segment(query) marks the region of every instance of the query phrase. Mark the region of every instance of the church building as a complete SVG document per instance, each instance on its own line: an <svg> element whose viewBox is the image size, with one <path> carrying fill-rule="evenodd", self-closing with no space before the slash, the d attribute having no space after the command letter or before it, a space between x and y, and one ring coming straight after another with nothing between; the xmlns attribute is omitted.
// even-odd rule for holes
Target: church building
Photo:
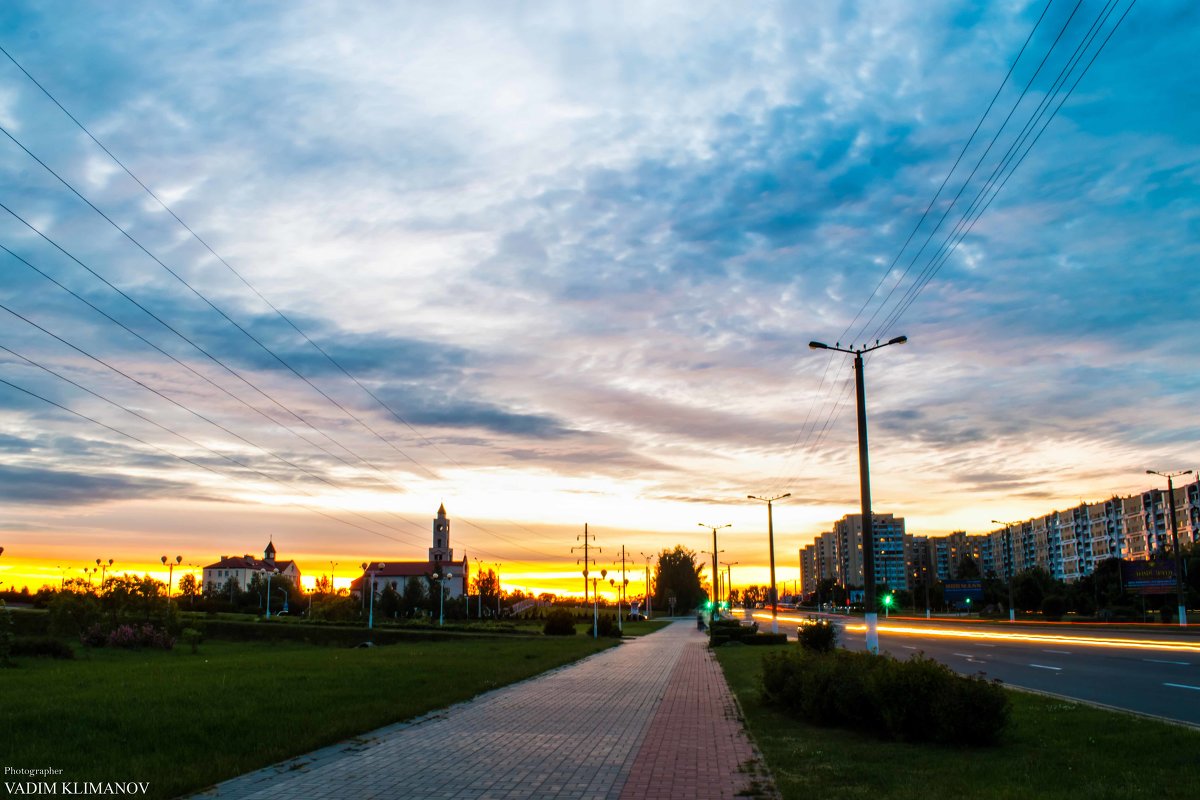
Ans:
<svg viewBox="0 0 1200 800"><path fill-rule="evenodd" d="M460 562L455 562L453 549L450 543L450 522L443 503L439 508L432 526L431 546L428 550L428 561L377 561L368 563L363 575L352 582L350 591L362 597L363 582L375 582L376 591L381 591L389 584L402 593L409 578L423 578L427 576L448 575L444 583L447 598L463 597L469 584L469 562L465 554Z"/></svg>

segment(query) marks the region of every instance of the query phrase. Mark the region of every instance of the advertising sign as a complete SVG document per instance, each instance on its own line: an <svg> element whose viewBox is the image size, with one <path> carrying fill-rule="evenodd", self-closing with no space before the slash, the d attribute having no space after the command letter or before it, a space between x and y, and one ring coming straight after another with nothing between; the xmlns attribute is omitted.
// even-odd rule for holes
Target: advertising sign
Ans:
<svg viewBox="0 0 1200 800"><path fill-rule="evenodd" d="M1122 580L1125 590L1135 594L1172 594L1175 590L1175 578L1173 561L1166 559L1158 559L1149 561L1121 561Z"/></svg>
<svg viewBox="0 0 1200 800"><path fill-rule="evenodd" d="M978 578L971 580L947 580L944 585L944 601L951 604L965 604L969 601L973 606L982 603L983 597L982 583Z"/></svg>

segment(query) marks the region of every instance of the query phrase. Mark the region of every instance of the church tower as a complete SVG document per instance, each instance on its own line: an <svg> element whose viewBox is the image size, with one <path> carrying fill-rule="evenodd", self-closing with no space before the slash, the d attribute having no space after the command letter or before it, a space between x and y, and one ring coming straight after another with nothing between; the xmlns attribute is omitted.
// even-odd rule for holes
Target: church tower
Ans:
<svg viewBox="0 0 1200 800"><path fill-rule="evenodd" d="M276 555L276 550L273 544L273 539L268 544L264 551L263 561L269 564L274 564Z"/></svg>
<svg viewBox="0 0 1200 800"><path fill-rule="evenodd" d="M444 504L438 508L437 516L433 521L433 545L429 550L429 558L430 562L448 563L453 561L453 550L450 546L450 527Z"/></svg>

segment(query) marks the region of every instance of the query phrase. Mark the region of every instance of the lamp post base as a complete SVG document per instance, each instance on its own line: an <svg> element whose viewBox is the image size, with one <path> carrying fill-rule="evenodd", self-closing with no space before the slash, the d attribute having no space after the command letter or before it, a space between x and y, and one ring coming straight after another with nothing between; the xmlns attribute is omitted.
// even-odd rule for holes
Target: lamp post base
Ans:
<svg viewBox="0 0 1200 800"><path fill-rule="evenodd" d="M879 649L878 640L878 622L877 613L865 613L866 631L866 647L867 651L873 654L878 654Z"/></svg>

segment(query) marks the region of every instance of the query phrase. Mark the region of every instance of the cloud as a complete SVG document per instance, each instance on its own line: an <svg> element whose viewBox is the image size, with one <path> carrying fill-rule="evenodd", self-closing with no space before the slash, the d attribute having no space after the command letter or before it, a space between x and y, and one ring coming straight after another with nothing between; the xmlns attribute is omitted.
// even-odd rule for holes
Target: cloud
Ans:
<svg viewBox="0 0 1200 800"><path fill-rule="evenodd" d="M186 484L145 477L135 479L111 475L99 475L74 472L0 465L0 495L5 501L25 505L63 506L89 506L114 501L173 496L188 489Z"/></svg>

